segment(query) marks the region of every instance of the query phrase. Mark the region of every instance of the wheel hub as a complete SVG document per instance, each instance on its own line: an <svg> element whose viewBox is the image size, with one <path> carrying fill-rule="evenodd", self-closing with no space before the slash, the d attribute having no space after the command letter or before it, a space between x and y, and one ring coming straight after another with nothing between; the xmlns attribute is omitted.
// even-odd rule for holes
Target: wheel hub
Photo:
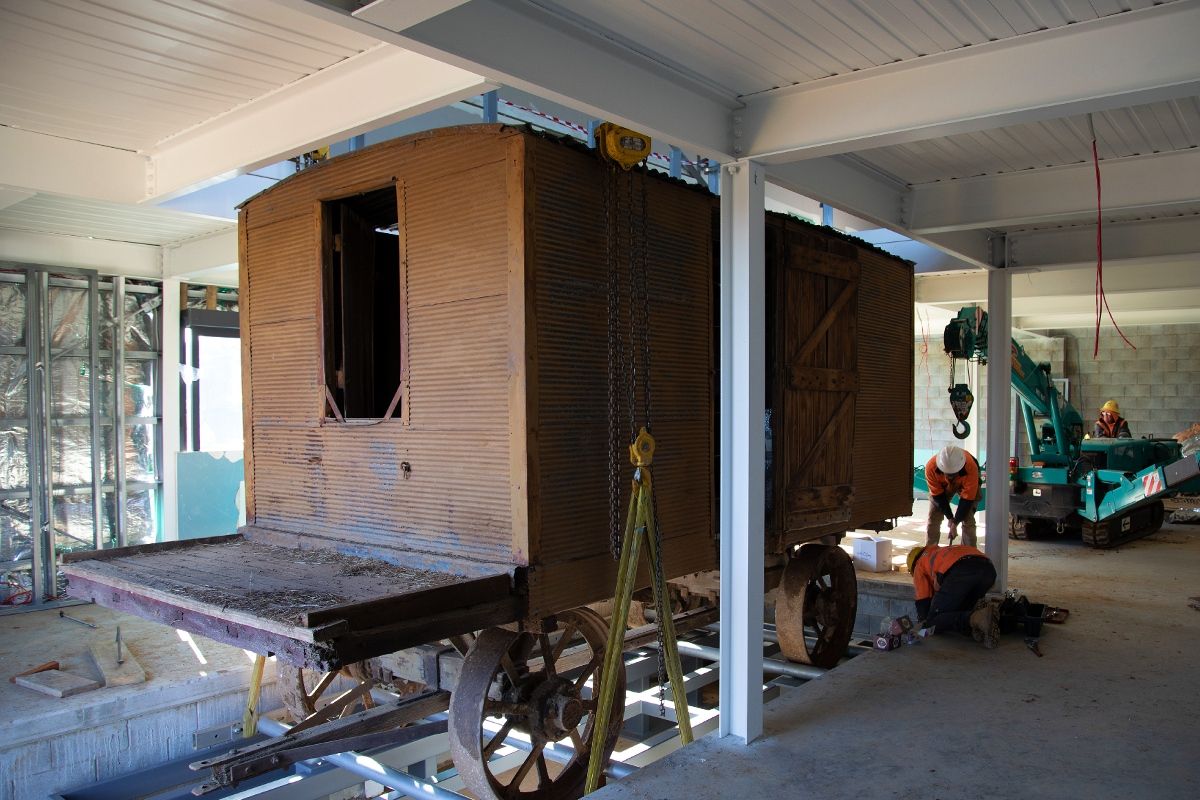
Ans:
<svg viewBox="0 0 1200 800"><path fill-rule="evenodd" d="M531 707L539 711L530 718L540 721L539 729L535 732L549 741L557 741L567 735L580 724L586 712L585 707L579 693L570 681L556 677L544 681L534 692L530 700Z"/></svg>

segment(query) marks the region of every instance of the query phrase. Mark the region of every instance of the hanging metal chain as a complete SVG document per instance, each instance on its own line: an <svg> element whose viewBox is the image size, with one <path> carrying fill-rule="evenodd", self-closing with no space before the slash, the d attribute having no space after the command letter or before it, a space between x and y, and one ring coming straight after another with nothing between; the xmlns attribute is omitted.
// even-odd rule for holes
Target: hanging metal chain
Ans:
<svg viewBox="0 0 1200 800"><path fill-rule="evenodd" d="M630 444L638 439L639 432L639 404L646 432L652 431L650 316L647 240L648 199L647 194L647 168L644 160L635 170L619 169L611 160L604 179L603 200L605 222L608 301L608 424L610 550L614 558L620 558L623 535L620 514L620 452L626 452L618 433L622 393L627 406ZM660 717L665 717L665 687L668 673L664 619L669 622L672 609L664 578L662 529L647 467L638 467L631 502L636 502L641 491L649 491L649 509L654 538L652 568L659 621L657 627L658 648L657 659ZM640 469L647 469L645 486L639 485ZM627 313L622 314L622 301L628 298ZM628 340L621 324L623 320L627 324ZM622 288L622 271L626 282Z"/></svg>
<svg viewBox="0 0 1200 800"><path fill-rule="evenodd" d="M640 282L641 309L641 319L638 328L641 333L644 416L647 430L652 432L651 369L649 286L647 262L647 229L648 211L647 196L648 168L639 174L640 194L640 208L636 218L636 238L638 245L638 278Z"/></svg>
<svg viewBox="0 0 1200 800"><path fill-rule="evenodd" d="M638 305L639 279L636 268L638 243L635 226L636 215L633 200L633 189L634 175L632 171L626 171L621 176L624 181L621 209L622 213L622 229L625 235L626 248L623 253L628 287L628 306L627 321L629 333L627 369L625 373L629 423L629 442L633 442L638 434L636 389L638 382L638 362L634 338L637 322L635 311Z"/></svg>
<svg viewBox="0 0 1200 800"><path fill-rule="evenodd" d="M603 210L605 221L606 265L608 284L608 458L610 551L614 559L619 559L622 539L620 504L620 471L625 449L622 445L620 433L618 383L621 378L623 351L619 323L620 289L617 265L618 236L615 215L615 197L617 174L617 165L610 162L603 180Z"/></svg>
<svg viewBox="0 0 1200 800"><path fill-rule="evenodd" d="M651 393L650 301L649 296L647 229L648 208L647 197L648 169L643 161L641 170L637 173L638 187L636 206L632 184L629 192L631 248L629 258L631 273L631 300L630 304L631 336L638 335L638 341L629 343L640 350L642 407L644 423L648 432L652 432ZM663 574L663 534L658 516L656 495L653 491L650 496L650 509L653 521L656 558L651 563L655 587L662 587L658 611L660 619L673 613ZM665 686L667 682L666 651L663 623L657 626L657 673L660 718L665 718ZM630 173L631 185L635 175ZM632 377L636 383L636 372Z"/></svg>

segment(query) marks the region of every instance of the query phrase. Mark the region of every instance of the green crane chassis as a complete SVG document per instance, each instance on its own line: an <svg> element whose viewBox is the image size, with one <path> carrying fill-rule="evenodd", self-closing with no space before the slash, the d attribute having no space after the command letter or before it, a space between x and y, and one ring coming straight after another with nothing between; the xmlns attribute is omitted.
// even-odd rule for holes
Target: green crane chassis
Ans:
<svg viewBox="0 0 1200 800"><path fill-rule="evenodd" d="M1020 539L1079 534L1084 542L1096 548L1110 548L1157 532L1164 521L1163 497L1200 491L1200 453L1181 458L1180 445L1173 440L1145 439L1089 439L1082 442L1080 458L1068 467L1039 465L1017 468L1010 477L1010 537Z"/></svg>

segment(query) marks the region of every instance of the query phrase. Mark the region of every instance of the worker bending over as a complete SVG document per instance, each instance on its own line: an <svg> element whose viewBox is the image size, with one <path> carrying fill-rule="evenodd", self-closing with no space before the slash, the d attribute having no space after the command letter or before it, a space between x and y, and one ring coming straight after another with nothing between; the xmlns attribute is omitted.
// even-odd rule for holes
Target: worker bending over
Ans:
<svg viewBox="0 0 1200 800"><path fill-rule="evenodd" d="M932 627L935 633L954 631L969 635L989 649L997 646L999 634L999 604L983 599L995 582L997 572L989 559L975 547L965 545L941 546L914 547L906 560L914 583L916 610L925 627Z"/></svg>
<svg viewBox="0 0 1200 800"><path fill-rule="evenodd" d="M949 544L953 544L961 524L963 544L973 547L977 544L974 512L980 498L981 478L979 465L975 457L959 447L949 444L928 460L925 470L930 499L927 527L927 546L937 546L940 540L940 530L943 519L949 521ZM955 495L959 496L957 510L952 510L950 502Z"/></svg>
<svg viewBox="0 0 1200 800"><path fill-rule="evenodd" d="M1118 403L1114 400L1109 400L1100 407L1099 417L1094 425L1093 438L1125 438L1129 440L1132 436L1127 421L1121 417Z"/></svg>

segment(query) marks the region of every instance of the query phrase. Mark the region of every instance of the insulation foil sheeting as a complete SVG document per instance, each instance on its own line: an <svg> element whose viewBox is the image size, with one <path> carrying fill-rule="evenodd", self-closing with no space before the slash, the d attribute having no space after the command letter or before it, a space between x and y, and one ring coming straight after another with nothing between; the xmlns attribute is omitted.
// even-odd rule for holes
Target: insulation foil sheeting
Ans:
<svg viewBox="0 0 1200 800"><path fill-rule="evenodd" d="M26 293L24 284L6 282L0 282L0 346L24 346L25 342L26 324L25 307L26 303Z"/></svg>

